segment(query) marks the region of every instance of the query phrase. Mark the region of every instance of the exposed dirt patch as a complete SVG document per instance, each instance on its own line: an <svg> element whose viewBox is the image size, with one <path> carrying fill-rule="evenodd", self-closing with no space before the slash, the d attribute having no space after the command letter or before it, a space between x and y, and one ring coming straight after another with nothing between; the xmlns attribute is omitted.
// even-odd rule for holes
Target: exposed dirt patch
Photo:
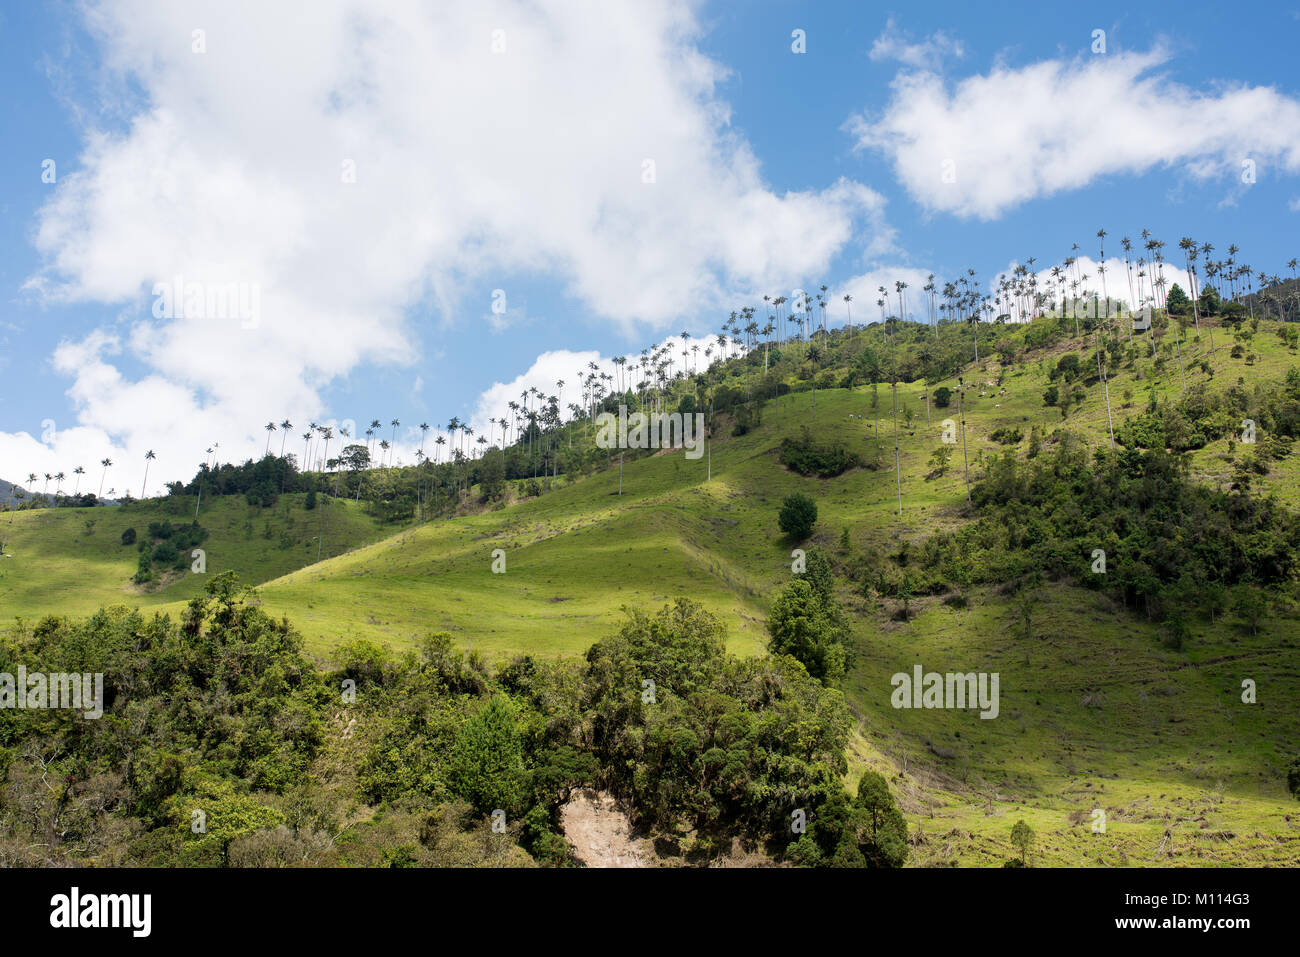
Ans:
<svg viewBox="0 0 1300 957"><path fill-rule="evenodd" d="M628 817L618 806L616 801L609 793L583 790L574 794L561 810L560 816L561 826L577 860L589 867L638 867L655 866L658 862L651 842L636 835Z"/></svg>

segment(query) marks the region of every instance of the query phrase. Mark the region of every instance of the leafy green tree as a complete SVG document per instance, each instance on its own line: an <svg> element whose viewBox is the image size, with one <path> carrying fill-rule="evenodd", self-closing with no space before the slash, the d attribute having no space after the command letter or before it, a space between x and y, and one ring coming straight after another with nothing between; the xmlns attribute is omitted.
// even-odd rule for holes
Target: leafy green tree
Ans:
<svg viewBox="0 0 1300 957"><path fill-rule="evenodd" d="M491 501L500 497L504 489L505 483L505 466L499 457L495 455L486 455L479 469L479 480L483 501Z"/></svg>
<svg viewBox="0 0 1300 957"><path fill-rule="evenodd" d="M795 493L784 499L779 515L778 523L781 530L792 539L798 541L806 539L810 534L816 522L818 512L816 504L812 498L802 493Z"/></svg>
<svg viewBox="0 0 1300 957"><path fill-rule="evenodd" d="M941 444L932 453L930 459L930 464L932 469L931 474L936 477L941 477L945 475L948 469L951 454L948 446Z"/></svg>
<svg viewBox="0 0 1300 957"><path fill-rule="evenodd" d="M167 801L170 815L185 836L185 855L199 862L215 851L222 863L226 863L231 843L238 838L281 824L285 819L283 813L252 795L238 793L232 782L204 773L195 773L182 790Z"/></svg>
<svg viewBox="0 0 1300 957"><path fill-rule="evenodd" d="M813 584L803 578L796 578L783 588L773 603L768 620L771 651L775 654L792 656L801 662L812 676L833 684L843 677L846 667L846 654L839 625Z"/></svg>
<svg viewBox="0 0 1300 957"><path fill-rule="evenodd" d="M1172 287L1167 297L1166 304L1167 310L1170 315L1185 315L1190 311L1191 301L1179 284L1175 283Z"/></svg>
<svg viewBox="0 0 1300 957"><path fill-rule="evenodd" d="M509 813L516 808L524 792L525 780L522 740L516 721L516 710L506 695L496 694L461 726L456 733L448 764L448 781L453 790L466 798L479 812L487 814L499 808Z"/></svg>
<svg viewBox="0 0 1300 957"><path fill-rule="evenodd" d="M1252 635L1257 633L1259 625L1266 617L1268 608L1267 601L1260 592L1249 584L1242 584L1235 589L1233 604L1234 610L1244 625L1250 629Z"/></svg>
<svg viewBox="0 0 1300 957"><path fill-rule="evenodd" d="M727 655L720 623L694 602L680 600L652 615L634 611L620 632L590 648L580 690L585 709L581 719L609 787L627 797L638 820L668 832L697 831L699 848L726 846L737 833L787 844L792 838L791 812L805 811L812 833L823 807L842 788L849 717L842 695L809 676L804 666L786 657ZM808 850L824 855L833 852L838 832L828 842L810 841ZM811 585L801 580L798 585L812 595Z"/></svg>
<svg viewBox="0 0 1300 957"><path fill-rule="evenodd" d="M902 867L908 855L907 827L905 818L897 807L884 777L875 771L865 771L859 781L854 806L862 814L861 833L859 837L859 846L867 864L878 867Z"/></svg>
<svg viewBox="0 0 1300 957"><path fill-rule="evenodd" d="M795 576L807 580L823 603L829 606L834 604L834 573L829 559L824 549L814 545L807 549L805 555L805 570Z"/></svg>
<svg viewBox="0 0 1300 957"><path fill-rule="evenodd" d="M1028 867L1028 856L1035 841L1035 834L1031 827L1022 818L1012 826L1011 839L1014 846L1019 849L1021 864Z"/></svg>

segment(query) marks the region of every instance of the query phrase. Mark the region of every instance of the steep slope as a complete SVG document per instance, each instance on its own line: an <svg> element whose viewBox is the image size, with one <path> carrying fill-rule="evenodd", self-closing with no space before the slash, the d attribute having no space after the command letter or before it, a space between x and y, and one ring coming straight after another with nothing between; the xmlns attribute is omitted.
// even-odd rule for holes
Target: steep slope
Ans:
<svg viewBox="0 0 1300 957"><path fill-rule="evenodd" d="M844 687L859 722L851 754L851 775L870 766L889 775L913 828L915 863L999 864L1008 857L1010 824L1023 817L1039 832L1038 861L1060 864L1300 864L1300 815L1285 789L1285 770L1299 736L1296 617L1284 608L1253 630L1232 616L1194 623L1183 650L1162 647L1159 628L1096 591L1056 582L1039 588L1031 638L1021 635L1012 599L995 586L963 588L960 602L917 597L909 621L896 608L842 582L841 599L850 613L857 659ZM622 606L654 608L681 594L697 599L728 625L732 650L750 654L765 648L768 603L790 576L791 548L775 528L783 497L800 490L816 498L820 518L812 539L841 561L869 561L970 521L961 445L953 445L947 474L934 475L933 455L960 404L927 409L921 382L898 386L900 475L895 475L891 389L887 385L795 392L764 404L761 425L738 437L722 426L708 458L689 460L679 451L625 460L621 478L616 466L510 505L386 534L345 502L330 506L325 561L310 564L316 515L289 508L298 539L281 557L259 523L267 513L222 500L202 520L212 531L208 571L232 568L257 583L267 610L288 616L326 658L340 641L359 636L401 649L430 631L450 631L458 642L501 662L517 654L579 654L613 628ZM31 563L0 570L0 614L88 611L109 599L178 610L199 582L176 582L156 593L137 596L127 584L136 552L115 544L122 528L166 514L165 504L18 514L10 550ZM1042 401L1052 367L1068 352L1089 356L1089 342L1074 339L1005 369L995 358L965 372L966 461L973 484L1004 446L992 438L999 429L1071 429L1096 448L1110 445L1104 387L1093 383L1066 417ZM1159 398L1204 384L1213 391L1282 378L1298 361L1268 323L1237 357L1225 329L1213 329L1220 348L1208 354L1209 330L1182 343L1184 365L1117 371L1108 382L1114 427ZM999 673L1001 700L996 720L969 710L894 708L891 677L919 665L928 671ZM868 464L827 480L794 475L776 460L780 442L807 427L821 440L843 440ZM1218 438L1191 454L1193 478L1219 487L1231 483L1242 449ZM1293 507L1300 498L1300 456L1278 459L1256 484ZM1258 686L1258 704L1241 701L1246 679ZM492 571L496 549L504 554L504 573ZM90 536L79 527L88 517L99 520Z"/></svg>
<svg viewBox="0 0 1300 957"><path fill-rule="evenodd" d="M21 486L4 480L0 478L0 506L14 506L22 502L30 493Z"/></svg>

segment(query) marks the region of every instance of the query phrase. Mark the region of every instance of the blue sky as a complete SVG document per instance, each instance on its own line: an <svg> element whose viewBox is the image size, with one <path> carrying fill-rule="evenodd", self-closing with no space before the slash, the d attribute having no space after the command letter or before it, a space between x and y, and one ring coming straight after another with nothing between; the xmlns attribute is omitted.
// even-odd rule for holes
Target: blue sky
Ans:
<svg viewBox="0 0 1300 957"><path fill-rule="evenodd" d="M261 452L267 419L444 424L453 415L479 423L531 382L553 391L556 377L680 332L714 333L729 309L802 285L854 291L856 316L868 318L878 279L976 270L985 282L1031 255L1042 269L1079 250L1096 258L1096 229L1108 229L1108 255L1145 227L1174 247L1182 235L1241 248L1240 260L1282 276L1300 246L1300 6L1195 4L998 5L745 2L540 14L503 0L449 12L384 12L382 4L315 5L317 28L288 9L269 14L256 4L157 4L141 0L101 7L59 2L0 13L5 151L0 156L0 476L11 480L114 458L118 488L138 486L145 448L159 449L150 485L190 474L214 440L233 458ZM268 316L255 330L152 316L152 281L177 274L259 285ZM339 158L356 160L357 184L339 188ZM952 157L957 183L941 183L939 161ZM643 159L655 159L656 183L642 182ZM56 182L41 182L43 160L56 161ZM498 288L509 303L503 316L489 308ZM793 30L805 31L806 53L792 52ZM1105 53L1093 52L1095 30L1105 30ZM1242 162L1254 162L1254 182L1242 183Z"/></svg>

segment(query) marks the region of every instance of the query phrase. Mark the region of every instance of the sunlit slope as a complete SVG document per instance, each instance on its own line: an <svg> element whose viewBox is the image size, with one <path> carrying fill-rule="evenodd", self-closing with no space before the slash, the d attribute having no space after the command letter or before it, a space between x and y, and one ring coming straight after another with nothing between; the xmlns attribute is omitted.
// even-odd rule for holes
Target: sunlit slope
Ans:
<svg viewBox="0 0 1300 957"><path fill-rule="evenodd" d="M966 473L977 482L989 457L1003 451L991 434L1005 427L1075 430L1096 446L1109 443L1103 388L1096 384L1066 418L1042 403L1048 369L1065 351L1085 352L1089 343L1077 339L1004 371L995 358L967 371L964 398L966 446L952 445L948 474L931 478L932 460L946 421L960 418L956 392L948 408L926 407L923 383L900 383L897 392L902 511L894 460L893 393L888 385L795 393L764 404L762 425L745 436L732 437L723 421L709 458L687 459L681 450L625 461L620 496L616 454L608 470L503 508L406 529L310 568L289 572L261 588L267 607L298 622L315 650L326 655L338 641L361 635L402 648L429 631L446 630L495 659L519 653L580 653L618 623L621 606L654 607L680 594L695 597L728 623L736 650L758 650L767 640L763 622L772 594L790 576L790 549L775 525L782 498L800 489L814 496L821 512L814 540L830 548L848 527L853 548L890 548L963 521ZM1199 368L1209 339L1184 343L1187 382L1221 390L1237 382L1281 378L1296 359L1272 335L1259 334L1251 347L1260 357L1252 364L1230 357L1227 335L1219 328L1219 349L1210 357L1213 379ZM826 481L792 474L776 461L780 439L808 428L821 439L844 440L870 465ZM1177 396L1183 380L1172 363L1160 377L1137 380L1131 372L1118 371L1108 380L1114 424L1141 409L1151 394ZM1222 457L1228 444L1221 439L1192 455L1196 475L1207 481L1226 481L1231 469ZM1293 502L1300 477L1300 458L1279 461L1259 484ZM504 551L505 573L492 573L494 549ZM932 385L957 387L953 378Z"/></svg>
<svg viewBox="0 0 1300 957"><path fill-rule="evenodd" d="M7 625L15 615L33 619L45 614L86 615L107 604L149 607L181 602L202 593L203 585L214 574L234 569L245 583L258 584L316 561L318 549L328 557L383 535L376 523L352 503L334 502L329 510L305 510L303 494L282 496L277 505L267 508L250 507L241 496L204 499L198 521L210 533L200 547L205 551L206 575L177 571L142 587L132 583L139 555L136 545L121 545L122 532L130 527L144 537L151 522L188 523L194 519L194 498L152 499L126 506L45 509L0 513L0 537L6 540L7 557L0 560L0 621ZM324 548L317 542L323 530Z"/></svg>
<svg viewBox="0 0 1300 957"><path fill-rule="evenodd" d="M1038 832L1036 863L1118 865L1300 864L1300 806L1285 792L1284 767L1300 741L1298 624L1280 612L1253 634L1230 615L1214 623L1194 621L1184 650L1164 649L1158 628L1094 591L1052 584L1040 587L1031 639L1023 638L1011 600L994 589L969 589L966 609L920 598L905 624L843 584L840 595L851 616L858 658L844 688L858 721L850 765L886 771L917 834L913 863L996 865L1010 857L1009 828L1022 817ZM204 507L210 573L232 567L256 584L268 610L291 618L322 657L353 636L409 648L422 634L444 630L495 662L517 654L579 654L618 625L622 606L650 609L683 595L700 601L726 624L734 652L755 653L766 645L766 607L790 574L790 549L775 524L781 499L797 490L816 498L820 518L812 540L837 556L845 528L852 550L885 553L967 520L962 446L954 445L947 475L929 478L945 419L958 419L958 401L927 411L921 382L898 386L902 514L894 465L893 395L888 385L816 392L801 392L766 403L758 428L735 438L723 420L709 459L688 460L680 450L624 462L620 497L618 466L506 507L381 533L349 503L335 502L308 514L292 503L296 534L309 540L279 554L262 523L278 510L257 511L234 499ZM155 506L18 514L0 582L0 613L85 612L111 600L176 609L202 585L194 575L152 595L127 584L137 552L116 544L122 528L168 515ZM1075 340L1002 372L996 359L965 375L966 460L973 483L1002 448L990 438L999 427L1070 428L1098 447L1109 443L1103 388L1095 384L1067 418L1042 403L1049 363L1088 344ZM890 677L919 663L926 671L999 672L1000 715L983 721L976 711L894 709ZM1198 366L1209 341L1183 343L1187 382L1218 390L1281 378L1298 360L1265 326L1251 346L1256 362L1230 356L1230 338L1218 328L1210 376ZM791 474L776 461L780 441L806 427L819 438L844 440L871 465L825 481ZM1117 372L1108 383L1114 424L1143 409L1151 392L1174 397L1183 380L1173 362L1158 379ZM1296 508L1300 455L1274 462L1257 484ZM1225 483L1233 469L1226 440L1192 454L1195 477ZM326 521L326 561L310 564L321 519ZM1258 703L1242 703L1242 680L1256 682ZM505 573L492 573L494 549L504 552ZM91 512L98 523L89 537L80 526ZM1097 810L1105 812L1105 832L1093 832Z"/></svg>
<svg viewBox="0 0 1300 957"><path fill-rule="evenodd" d="M1195 623L1185 650L1164 649L1158 628L1093 591L1052 585L1040 588L1032 640L1020 636L1015 608L995 590L974 589L964 610L923 598L911 623L894 622L845 586L841 594L852 615L859 658L845 688L858 720L852 767L874 766L889 773L923 839L913 851L915 863L996 865L1010 857L1009 827L1023 816L1038 832L1037 863L1116 865L1300 864L1300 810L1284 789L1284 769L1300 730L1292 703L1300 689L1296 621L1277 617L1252 635L1233 619ZM762 648L767 602L789 575L790 549L775 527L780 500L795 489L813 494L821 512L814 541L836 553L845 527L853 548L888 549L964 520L965 484L959 445L946 477L927 479L944 418L957 418L957 404L926 413L922 388L906 384L897 393L914 418L899 427L903 511L899 518L889 387L877 389L878 436L869 387L818 392L797 394L766 404L762 426L744 437L718 436L709 465L673 452L625 463L621 498L616 468L518 505L423 527L270 583L262 591L268 607L299 622L320 652L352 634L400 645L429 630L451 630L461 642L498 659L514 653L579 653L618 624L620 606L655 607L683 593L701 601L728 624L736 651ZM1034 364L1007 372L1000 387L992 362L964 399L971 481L982 475L985 458L1002 450L989 436L1003 426L1072 428L1097 445L1109 443L1101 386L1065 419L1041 403L1048 376ZM1000 673L1000 715L983 721L975 711L893 709L890 676L918 664L927 670ZM878 465L822 481L793 475L775 461L780 439L806 426L823 438L841 438ZM1284 375L1293 357L1265 343L1253 368L1222 349L1214 356L1212 388ZM1110 383L1115 424L1144 403L1151 382L1119 373ZM1221 440L1193 455L1198 475L1215 482L1227 476ZM1260 482L1291 502L1296 462L1287 458ZM1154 384L1161 393L1180 388L1176 369ZM1259 687L1256 705L1240 700L1246 678ZM492 574L492 550L505 551L506 573Z"/></svg>
<svg viewBox="0 0 1300 957"><path fill-rule="evenodd" d="M580 653L619 624L622 606L650 608L684 595L701 602L729 626L733 650L752 653L766 646L766 611L772 595L790 576L792 547L777 529L777 514L784 496L806 490L819 501L821 539L832 543L846 526L854 536L890 538L904 528L916 533L928 528L931 511L965 500L960 474L925 483L922 477L930 446L921 447L924 415L903 433L904 521L899 527L892 444L886 450L885 420L878 441L869 418L870 389L819 391L814 418L812 393L791 395L766 405L762 427L744 436L719 435L710 458L687 459L681 450L625 461L620 496L618 466L507 508L428 524L269 583L260 590L267 609L294 619L317 651L327 654L336 641L360 635L403 647L431 631L445 630L495 659L519 653ZM780 440L808 426L820 436L840 438L883 465L878 470L858 469L832 480L809 479L785 470L776 459ZM493 551L504 552L505 573L493 573ZM889 390L880 390L882 409Z"/></svg>
<svg viewBox="0 0 1300 957"><path fill-rule="evenodd" d="M914 850L918 863L999 864L1010 856L1009 827L1023 816L1040 835L1040 862L1059 864L1180 865L1300 863L1300 808L1285 789L1285 769L1300 738L1300 719L1293 704L1300 689L1300 644L1295 620L1271 620L1253 636L1237 622L1198 623L1185 650L1163 649L1156 630L1091 591L1050 585L1040 593L1031 640L1023 638L1015 608L992 593L973 591L971 608L955 609L929 598L911 623L865 624L857 664L846 689L860 721L855 763L895 773L905 808L927 838ZM891 676L920 664L926 671L995 672L1000 675L999 716L985 720L975 710L893 709ZM1256 682L1257 703L1243 703L1243 680ZM1092 830L1098 809L1104 813L1105 832Z"/></svg>

